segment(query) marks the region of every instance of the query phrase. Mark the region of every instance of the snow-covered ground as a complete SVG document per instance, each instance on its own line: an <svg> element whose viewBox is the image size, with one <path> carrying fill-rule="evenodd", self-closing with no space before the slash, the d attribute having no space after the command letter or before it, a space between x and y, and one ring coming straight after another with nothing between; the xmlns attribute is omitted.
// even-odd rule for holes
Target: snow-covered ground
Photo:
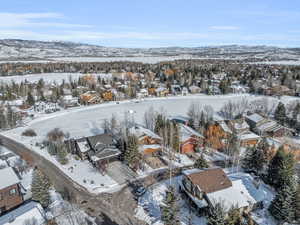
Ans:
<svg viewBox="0 0 300 225"><path fill-rule="evenodd" d="M13 82L18 83L24 82L26 81L31 83L35 83L42 79L47 83L51 83L56 82L57 84L61 84L63 80L67 83L69 82L70 78L73 80L78 80L78 78L85 75L86 74L78 73L42 73L38 74L23 75L9 76L0 76L0 83L9 83ZM97 79L97 77L106 78L110 78L112 74L93 74Z"/></svg>
<svg viewBox="0 0 300 225"><path fill-rule="evenodd" d="M260 64L275 65L293 65L297 66L295 65L300 65L300 60L285 60L280 61L272 61L256 62L251 64Z"/></svg>
<svg viewBox="0 0 300 225"><path fill-rule="evenodd" d="M162 109L167 112L169 116L186 115L188 109L191 103L195 102L201 105L208 105L212 106L216 113L228 100L235 101L241 100L241 99L246 96L249 101L261 98L261 96L256 96L245 94L239 95L226 95L218 96L196 95L182 96L159 98L147 98L143 101L136 103L132 100L123 101L118 104L114 102L105 103L91 106L84 106L44 115L40 115L39 117L28 122L26 127L19 128L4 132L2 133L18 138L22 132L29 127L35 130L39 137L44 138L48 132L54 128L60 128L64 131L70 133L70 137L77 137L97 135L102 132L101 124L104 119L109 119L113 113L118 119L123 120L125 112L129 112L131 117L135 122L143 124L143 120L144 112L152 106L157 111L161 111ZM285 102L297 98L293 97L282 97L281 101ZM270 97L268 99L278 102L278 99Z"/></svg>
<svg viewBox="0 0 300 225"><path fill-rule="evenodd" d="M165 180L150 187L144 195L140 198L138 202L138 206L136 209L136 217L152 225L161 225L165 224L161 221L161 215L160 206L165 196L165 192L170 184L170 180ZM180 220L182 225L188 225L188 218L191 217L193 224L202 225L206 225L206 219L203 217L198 217L192 210L190 214L190 212L188 204L185 200L180 198L178 204L180 211ZM171 179L171 184L175 186L177 193L179 188L178 181L183 177L179 176ZM180 195L177 196L180 197Z"/></svg>
<svg viewBox="0 0 300 225"><path fill-rule="evenodd" d="M67 57L53 58L53 60L67 62L109 62L124 61L137 62L154 64L159 62L166 61L171 61L183 59L205 59L207 58L202 58L196 57L189 55L182 55L178 56L151 56L131 57Z"/></svg>
<svg viewBox="0 0 300 225"><path fill-rule="evenodd" d="M70 162L65 166L60 165L55 158L49 155L46 149L42 150L34 144L43 141L49 131L55 128L61 128L64 132L68 132L71 137L79 137L96 135L103 132L101 125L104 119L110 118L113 113L120 119L123 119L124 113L130 111L132 118L138 123L143 123L143 116L145 111L151 106L158 111L162 111L162 107L170 116L185 115L191 102L196 102L205 105L211 105L217 112L228 100L236 101L246 97L249 101L260 98L262 96L253 96L244 94L242 95L229 95L217 96L195 95L175 97L155 98L149 98L136 104L135 101L123 101L118 104L113 102L90 106L83 106L50 114L40 115L35 119L26 122L25 126L3 132L1 133L22 143L51 161L76 182L84 186L90 191L95 193L111 191L120 188L113 179L106 175L102 176L99 172L94 170L88 162L84 162L70 158ZM25 137L21 135L24 130L30 128L34 129L37 133L37 137ZM296 98L290 97L282 97L281 101L285 102ZM278 99L269 97L274 101L278 101Z"/></svg>
<svg viewBox="0 0 300 225"><path fill-rule="evenodd" d="M48 208L49 210L47 214L48 218L55 218L56 222L60 225L72 224L73 225L94 225L94 218L89 217L87 214L74 205L72 205L68 202L64 200L63 199L60 194L55 191L56 190L52 190L51 189L50 194L51 203ZM88 219L89 223L87 221Z"/></svg>

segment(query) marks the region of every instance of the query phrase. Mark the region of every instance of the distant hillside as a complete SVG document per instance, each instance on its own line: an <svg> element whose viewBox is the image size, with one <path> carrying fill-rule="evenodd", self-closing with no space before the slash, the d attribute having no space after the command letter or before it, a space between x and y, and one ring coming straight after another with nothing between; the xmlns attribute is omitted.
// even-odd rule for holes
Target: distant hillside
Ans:
<svg viewBox="0 0 300 225"><path fill-rule="evenodd" d="M294 60L300 58L300 48L283 48L264 46L246 46L234 45L211 47L199 47L193 48L179 47L157 48L116 48L77 43L53 41L54 42L35 41L11 39L0 40L0 60L45 60L60 57L119 57L142 56L169 56L190 55L199 57L218 58L251 58L264 59L266 58L274 60Z"/></svg>

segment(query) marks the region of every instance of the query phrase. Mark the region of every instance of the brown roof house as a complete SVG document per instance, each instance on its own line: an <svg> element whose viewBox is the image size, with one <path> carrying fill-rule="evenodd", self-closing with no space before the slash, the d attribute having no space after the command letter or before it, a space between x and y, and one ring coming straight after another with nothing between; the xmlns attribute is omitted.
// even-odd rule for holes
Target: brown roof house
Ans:
<svg viewBox="0 0 300 225"><path fill-rule="evenodd" d="M200 214L206 214L218 203L222 202L227 212L233 206L238 207L242 211L249 211L256 207L261 206L264 199L264 193L259 184L248 174L243 173L227 174L220 168L211 168L202 170L198 169L194 169L183 171L183 177L179 184L180 186L180 190L187 195L190 200L197 206Z"/></svg>
<svg viewBox="0 0 300 225"><path fill-rule="evenodd" d="M23 196L21 190L21 185L20 180L19 178L11 167L6 167L8 168L0 169L0 215L5 212L18 206L23 203Z"/></svg>

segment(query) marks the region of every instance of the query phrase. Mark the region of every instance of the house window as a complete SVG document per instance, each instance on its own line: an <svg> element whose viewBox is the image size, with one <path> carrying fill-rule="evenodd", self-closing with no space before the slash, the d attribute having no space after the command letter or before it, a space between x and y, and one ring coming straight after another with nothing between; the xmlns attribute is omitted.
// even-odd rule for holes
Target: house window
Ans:
<svg viewBox="0 0 300 225"><path fill-rule="evenodd" d="M185 177L183 181L185 181L183 183L185 187L188 192L192 193L192 186L190 181L186 178Z"/></svg>
<svg viewBox="0 0 300 225"><path fill-rule="evenodd" d="M3 200L3 194L0 193L0 201ZM1 212L1 211L0 210L0 212Z"/></svg>
<svg viewBox="0 0 300 225"><path fill-rule="evenodd" d="M16 193L16 189L14 188L10 190L9 193L11 195L15 195Z"/></svg>

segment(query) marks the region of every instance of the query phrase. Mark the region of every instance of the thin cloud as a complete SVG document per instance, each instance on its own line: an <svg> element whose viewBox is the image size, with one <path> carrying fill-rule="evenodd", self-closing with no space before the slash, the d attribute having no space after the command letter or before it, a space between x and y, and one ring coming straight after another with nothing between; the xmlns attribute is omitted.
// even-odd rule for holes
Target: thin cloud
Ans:
<svg viewBox="0 0 300 225"><path fill-rule="evenodd" d="M237 30L240 28L236 26L211 26L210 29L217 30Z"/></svg>
<svg viewBox="0 0 300 225"><path fill-rule="evenodd" d="M90 28L94 26L89 25L77 24L73 24L61 22L37 22L37 20L48 19L63 19L66 17L62 14L58 13L2 13L4 12L0 13L0 28L27 28L42 27L63 28Z"/></svg>

